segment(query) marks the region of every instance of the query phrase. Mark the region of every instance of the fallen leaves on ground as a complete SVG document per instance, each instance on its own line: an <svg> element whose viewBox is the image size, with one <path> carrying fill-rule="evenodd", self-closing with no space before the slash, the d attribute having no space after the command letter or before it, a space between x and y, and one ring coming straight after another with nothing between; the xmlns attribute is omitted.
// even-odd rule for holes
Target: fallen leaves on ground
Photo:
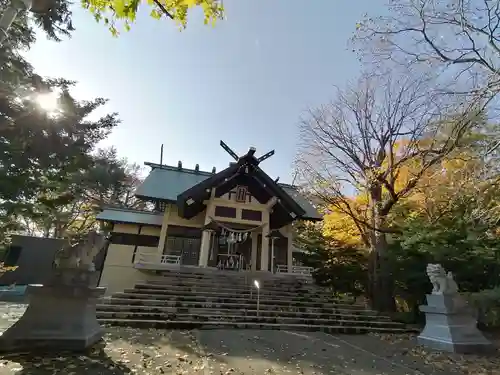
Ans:
<svg viewBox="0 0 500 375"><path fill-rule="evenodd" d="M106 331L103 341L81 354L61 353L57 355L9 355L0 360L0 374L31 375L53 375L57 374L74 375L92 374L101 375L121 375L125 374L148 375L158 374L193 375L202 374L203 368L203 360L198 351L196 340L189 331L170 331L109 327Z"/></svg>
<svg viewBox="0 0 500 375"><path fill-rule="evenodd" d="M407 353L421 360L426 364L434 367L440 370L452 370L454 373L468 375L500 375L500 357L498 352L487 355L458 354L436 351L417 345L417 334L402 334L398 335L388 334L370 334L389 343L393 346L398 347L401 352ZM500 342L500 335L487 337L494 343L498 349Z"/></svg>

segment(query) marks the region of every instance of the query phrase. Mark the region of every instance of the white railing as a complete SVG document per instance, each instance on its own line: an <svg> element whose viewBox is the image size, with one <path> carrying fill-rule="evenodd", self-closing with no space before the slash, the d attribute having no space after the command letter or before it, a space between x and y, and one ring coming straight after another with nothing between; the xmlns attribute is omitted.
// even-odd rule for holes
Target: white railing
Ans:
<svg viewBox="0 0 500 375"><path fill-rule="evenodd" d="M301 266L292 266L291 271L290 273L287 265L277 265L277 273L287 273L303 275L307 275L309 276L313 274L314 269L313 267Z"/></svg>
<svg viewBox="0 0 500 375"><path fill-rule="evenodd" d="M162 255L161 259L161 263L164 264L169 264L180 265L181 263L181 256L175 255Z"/></svg>
<svg viewBox="0 0 500 375"><path fill-rule="evenodd" d="M136 258L135 263L139 265L159 265L166 266L171 265L176 266L180 266L181 262L181 256L176 255L166 254L161 255L159 254L143 253L139 253Z"/></svg>

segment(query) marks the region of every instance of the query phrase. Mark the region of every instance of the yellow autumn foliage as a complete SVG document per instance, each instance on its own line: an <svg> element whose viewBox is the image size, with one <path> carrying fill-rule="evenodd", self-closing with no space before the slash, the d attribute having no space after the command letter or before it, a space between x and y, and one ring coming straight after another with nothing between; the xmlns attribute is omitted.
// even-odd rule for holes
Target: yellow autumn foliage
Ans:
<svg viewBox="0 0 500 375"><path fill-rule="evenodd" d="M364 243L362 237L361 228L357 225L352 215L347 214L346 211L333 206L330 206L327 213L324 216L323 234L328 238L333 238L342 243L352 246L362 247ZM365 218L368 205L368 198L364 195L359 195L359 196L346 200L349 205L351 210L357 218Z"/></svg>
<svg viewBox="0 0 500 375"><path fill-rule="evenodd" d="M438 165L428 170L419 180L418 184L407 197L403 198L398 205L406 205L408 209L412 210L414 215L418 215L422 213L429 215L436 214L440 211L444 210L448 205L452 196L463 193L465 190L470 191L478 184L475 171L480 167L481 161L466 152L462 152L453 155L445 159ZM409 168L406 173L402 173L398 183L403 184L405 179L411 178L415 169Z"/></svg>
<svg viewBox="0 0 500 375"><path fill-rule="evenodd" d="M475 183L475 172L482 162L465 151L455 153L426 171L423 175L419 176L417 186L410 191L408 195L399 200L389 216L387 225L394 225L409 215L419 215L423 213L436 212L444 209L453 194L459 194L464 189L471 188ZM362 233L363 227L358 226L352 216L369 223L368 199L366 193L346 200L352 209L352 214L333 206L328 207L328 213L324 215L324 235L349 245L360 246L364 245ZM417 160L411 160L407 163L398 165L396 170L391 171L396 178L393 187L396 194L406 187L410 180L416 178L422 169ZM384 163L379 169L371 173L382 173L389 168L388 163ZM395 146L397 151L405 146L403 142ZM384 193L387 199L388 192L385 188Z"/></svg>

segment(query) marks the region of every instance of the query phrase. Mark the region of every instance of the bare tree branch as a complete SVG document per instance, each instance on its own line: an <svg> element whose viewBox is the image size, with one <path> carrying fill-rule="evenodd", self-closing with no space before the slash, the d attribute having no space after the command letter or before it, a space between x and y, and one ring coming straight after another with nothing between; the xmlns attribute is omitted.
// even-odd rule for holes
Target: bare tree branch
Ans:
<svg viewBox="0 0 500 375"><path fill-rule="evenodd" d="M429 68L448 78L454 77L454 92L471 92L475 90L487 90L495 96L499 89L500 69L500 14L498 1L482 0L391 0L389 7L389 15L376 18L367 17L357 24L357 32L354 39L365 61L378 63L391 61L400 66L409 67L416 65Z"/></svg>
<svg viewBox="0 0 500 375"><path fill-rule="evenodd" d="M394 206L417 186L423 175L433 168L458 147L464 135L478 124L482 113L488 101L476 96L464 103L457 102L454 98L433 93L433 81L424 77L417 78L405 77L397 78L387 77L382 80L378 77L363 76L357 85L344 91L337 90L335 100L326 106L310 111L310 116L302 121L300 150L297 162L302 173L301 178L311 192L322 200L352 218L356 224L363 228L360 233L367 230L377 233L398 233L398 229L387 226L387 217ZM366 194L370 197L371 215L363 215L356 209L353 198L360 194ZM408 174L407 180L400 180L402 169ZM377 225L373 220L373 215L377 216Z"/></svg>

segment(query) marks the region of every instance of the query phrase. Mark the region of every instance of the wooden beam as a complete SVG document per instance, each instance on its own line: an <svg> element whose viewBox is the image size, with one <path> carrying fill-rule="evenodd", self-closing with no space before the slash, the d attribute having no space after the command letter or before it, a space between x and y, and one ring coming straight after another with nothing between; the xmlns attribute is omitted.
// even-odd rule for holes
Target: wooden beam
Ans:
<svg viewBox="0 0 500 375"><path fill-rule="evenodd" d="M266 203L266 207L269 209L275 206L278 202L278 198L277 197L273 197Z"/></svg>

